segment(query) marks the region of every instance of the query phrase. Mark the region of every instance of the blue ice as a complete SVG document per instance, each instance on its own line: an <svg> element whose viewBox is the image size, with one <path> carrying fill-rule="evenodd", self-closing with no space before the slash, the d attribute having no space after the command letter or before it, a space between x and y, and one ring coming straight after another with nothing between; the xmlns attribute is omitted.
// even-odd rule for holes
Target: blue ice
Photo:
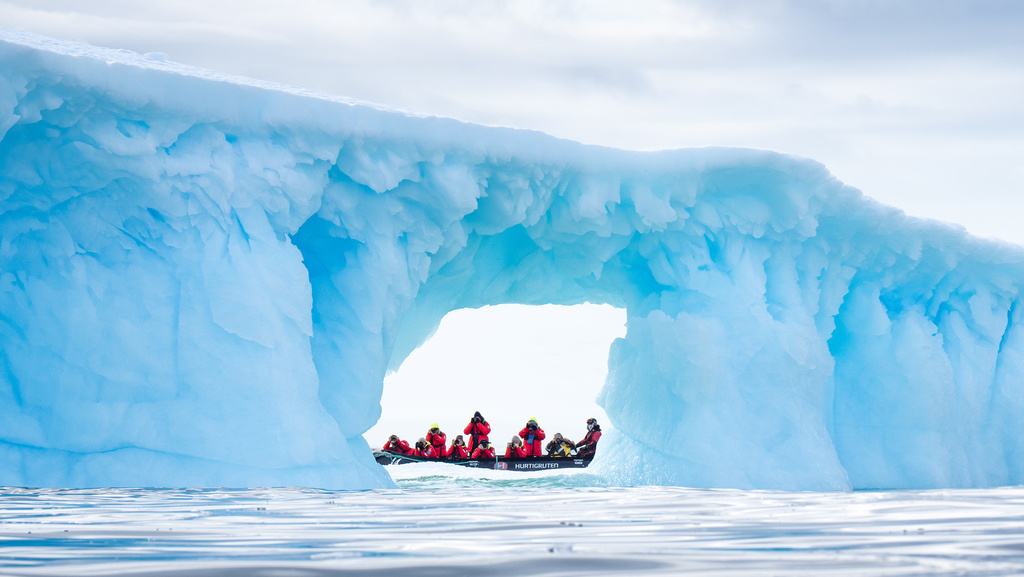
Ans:
<svg viewBox="0 0 1024 577"><path fill-rule="evenodd" d="M2 30L0 53L0 486L252 486L379 487L391 484L360 436L379 418L382 377L431 335L446 312L495 304L610 304L627 310L627 334L610 348L608 380L599 398L615 429L596 467L609 483L801 489L973 487L1024 483L1024 339L1018 295L1024 283L1024 250L971 236L953 225L915 219L866 197L811 160L760 150L709 148L640 153L582 145L534 132L471 125L208 72L145 56Z"/></svg>

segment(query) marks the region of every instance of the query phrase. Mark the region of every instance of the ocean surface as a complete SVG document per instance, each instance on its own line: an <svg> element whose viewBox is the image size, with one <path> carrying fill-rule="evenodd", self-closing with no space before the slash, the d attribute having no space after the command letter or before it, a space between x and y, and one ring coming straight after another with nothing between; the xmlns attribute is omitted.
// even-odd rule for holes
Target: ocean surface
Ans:
<svg viewBox="0 0 1024 577"><path fill-rule="evenodd" d="M388 467L400 489L352 492L305 489L0 489L0 575L260 576L265 577L374 576L397 575L419 577L461 576L712 575L1024 575L1024 488L829 493L691 489L663 487L611 488L586 471L527 473L471 470L431 463Z"/></svg>

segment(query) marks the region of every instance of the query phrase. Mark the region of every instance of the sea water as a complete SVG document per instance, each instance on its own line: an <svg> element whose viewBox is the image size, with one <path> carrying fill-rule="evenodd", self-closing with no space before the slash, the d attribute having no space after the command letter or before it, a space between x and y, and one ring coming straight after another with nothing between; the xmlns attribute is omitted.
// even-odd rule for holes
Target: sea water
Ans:
<svg viewBox="0 0 1024 577"><path fill-rule="evenodd" d="M330 491L300 488L250 489L0 489L0 575L264 576L269 577L367 576L674 575L999 575L1024 574L1024 487L977 490L846 492L825 493L695 489L648 486L624 488L602 486L601 479L585 471L528 473L468 470L444 464L430 463L388 467L400 489L369 491Z"/></svg>

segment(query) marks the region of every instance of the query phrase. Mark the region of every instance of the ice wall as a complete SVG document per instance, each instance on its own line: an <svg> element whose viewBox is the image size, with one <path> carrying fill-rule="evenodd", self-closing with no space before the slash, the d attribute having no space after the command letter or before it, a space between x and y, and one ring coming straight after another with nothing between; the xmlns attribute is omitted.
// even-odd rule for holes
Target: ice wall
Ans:
<svg viewBox="0 0 1024 577"><path fill-rule="evenodd" d="M838 182L814 161L754 150L708 149L639 153L584 146L536 133L483 127L383 108L183 67L164 60L3 31L0 45L0 485L307 485L337 488L387 485L360 435L377 420L383 373L429 337L444 314L458 308L507 303L610 303L627 309L629 329L610 351L610 376L600 399L619 434L603 451L600 469L612 482L799 489L980 486L1021 483L1024 338L1016 299L1024 277L1024 251L971 237L956 227L909 218Z"/></svg>

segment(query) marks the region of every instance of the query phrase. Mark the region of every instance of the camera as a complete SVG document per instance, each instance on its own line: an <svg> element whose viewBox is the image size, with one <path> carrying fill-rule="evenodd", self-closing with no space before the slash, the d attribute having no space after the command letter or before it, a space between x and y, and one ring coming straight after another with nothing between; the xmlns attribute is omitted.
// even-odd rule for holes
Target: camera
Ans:
<svg viewBox="0 0 1024 577"><path fill-rule="evenodd" d="M530 430L535 430L538 428L537 425L533 424L528 424L527 427Z"/></svg>

